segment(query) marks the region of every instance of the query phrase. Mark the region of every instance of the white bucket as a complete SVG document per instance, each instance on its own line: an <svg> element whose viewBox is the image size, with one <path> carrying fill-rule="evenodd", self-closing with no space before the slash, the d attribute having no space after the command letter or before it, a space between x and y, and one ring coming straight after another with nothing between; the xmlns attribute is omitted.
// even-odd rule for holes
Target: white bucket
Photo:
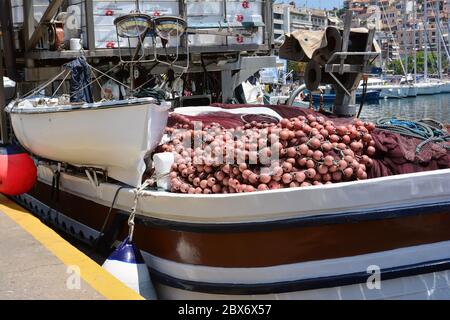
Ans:
<svg viewBox="0 0 450 320"><path fill-rule="evenodd" d="M81 40L80 38L71 38L70 41L70 50L74 51L78 51L82 49Z"/></svg>

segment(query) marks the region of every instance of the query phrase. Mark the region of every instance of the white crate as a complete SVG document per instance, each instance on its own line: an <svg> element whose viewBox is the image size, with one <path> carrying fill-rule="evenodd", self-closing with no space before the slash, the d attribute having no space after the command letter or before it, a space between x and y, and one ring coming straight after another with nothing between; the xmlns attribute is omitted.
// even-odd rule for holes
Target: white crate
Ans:
<svg viewBox="0 0 450 320"><path fill-rule="evenodd" d="M242 38L242 42L238 41L238 37L228 37L228 44L233 45L251 45L249 44L258 45L262 45L264 42L263 32L263 28L260 27L256 33L249 37L244 37Z"/></svg>
<svg viewBox="0 0 450 320"><path fill-rule="evenodd" d="M93 3L93 11L94 15L107 15L120 16L132 12L136 10L136 2L133 0L95 0ZM179 15L179 3L177 0L157 1L146 0L144 1L141 0L139 3L140 12L149 14L150 15Z"/></svg>
<svg viewBox="0 0 450 320"><path fill-rule="evenodd" d="M118 17L129 13L136 10L136 4L134 0L117 0L113 1L109 0L96 0L93 2L95 47L98 48L104 48L113 45L118 46L114 21ZM156 1L144 0L139 2L141 12L154 16L171 15L179 15L179 2L176 0ZM119 38L121 47L128 47L128 40ZM137 40L131 41L132 47L136 47ZM168 45L174 45L174 41L170 41ZM147 38L146 43L150 42ZM160 41L158 46L161 46Z"/></svg>
<svg viewBox="0 0 450 320"><path fill-rule="evenodd" d="M229 23L246 22L263 23L264 6L262 0L249 0L247 9L242 6L243 0L228 0L225 2L226 6L226 20L224 14L224 2L221 0L187 0L187 18L188 26L193 27L197 27L212 25L221 25L225 26L225 21ZM210 35L189 35L190 46L219 46L228 44L232 45L237 44L263 44L263 32L262 28L258 28L258 32L251 37L243 37L241 43L237 37L229 37ZM214 29L205 29L209 31Z"/></svg>
<svg viewBox="0 0 450 320"><path fill-rule="evenodd" d="M188 26L198 26L203 24L224 25L225 20L231 23L239 22L237 18L242 18L242 22L262 22L264 6L262 0L249 0L249 8L242 7L243 0L226 0L227 20L224 16L224 0L186 0ZM93 0L95 48L104 48L112 44L118 46L115 28L113 22L116 17L127 14L136 9L135 0ZM229 37L213 35L189 35L189 46L222 46L228 44L263 44L263 29L259 28L257 33L252 37L244 37L243 42L239 42L236 37ZM141 0L139 3L141 12L151 15L179 15L179 0ZM84 0L69 0L69 5L76 5L80 7L81 17L81 37L86 48L87 44L86 21ZM23 23L23 0L12 0L13 18L15 27ZM48 5L49 0L33 0L36 23L40 20ZM121 40L121 46L127 46L127 40ZM171 41L170 46L176 45ZM159 40L157 46L161 46Z"/></svg>
<svg viewBox="0 0 450 320"><path fill-rule="evenodd" d="M189 42L189 46L207 46L220 45L218 46L226 45L226 41L227 41L226 37L222 36L212 35L196 34L192 34L188 36Z"/></svg>
<svg viewBox="0 0 450 320"><path fill-rule="evenodd" d="M160 16L165 15L178 16L179 14L179 3L180 2L171 0L172 1L148 1L144 2L142 11L152 16Z"/></svg>
<svg viewBox="0 0 450 320"><path fill-rule="evenodd" d="M224 4L222 0L186 0L186 11L188 17L199 17L218 16L222 16L223 19L224 11Z"/></svg>
<svg viewBox="0 0 450 320"><path fill-rule="evenodd" d="M93 14L96 15L103 16L107 15L118 16L124 15L136 10L136 5L135 1L129 1L131 0L123 1L118 0L114 1L108 1L95 0L93 3Z"/></svg>

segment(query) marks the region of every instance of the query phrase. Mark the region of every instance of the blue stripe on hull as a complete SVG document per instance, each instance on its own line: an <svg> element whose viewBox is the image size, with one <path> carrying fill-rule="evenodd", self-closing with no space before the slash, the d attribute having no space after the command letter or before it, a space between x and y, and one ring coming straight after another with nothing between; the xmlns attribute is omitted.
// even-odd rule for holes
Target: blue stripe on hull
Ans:
<svg viewBox="0 0 450 320"><path fill-rule="evenodd" d="M239 295L251 295L272 294L302 291L336 287L366 283L371 274L364 272L352 273L348 274L315 278L273 283L249 284L221 283L209 283L178 279L155 270L150 269L153 280L165 285L184 290L214 294ZM380 277L381 281L413 276L448 270L450 270L450 259L444 259L404 266L389 268L380 270Z"/></svg>
<svg viewBox="0 0 450 320"><path fill-rule="evenodd" d="M136 219L144 225L170 229L178 231L215 233L220 232L269 231L282 228L306 227L336 224L344 224L365 221L369 221L400 218L404 217L440 213L450 213L450 201L428 204L424 204L391 208L363 209L348 212L318 215L271 221L255 222L225 223L191 223L166 220L151 217L137 216Z"/></svg>

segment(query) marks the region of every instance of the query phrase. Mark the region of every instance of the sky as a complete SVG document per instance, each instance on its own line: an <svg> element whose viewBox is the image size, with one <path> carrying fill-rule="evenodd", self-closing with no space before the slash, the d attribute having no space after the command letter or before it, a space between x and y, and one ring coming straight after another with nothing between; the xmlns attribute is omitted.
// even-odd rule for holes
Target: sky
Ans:
<svg viewBox="0 0 450 320"><path fill-rule="evenodd" d="M334 7L341 8L343 5L343 0L295 0L296 3L298 7L301 7L306 5L308 7L322 9L331 9ZM276 1L279 2L291 2L287 0L283 0L285 1Z"/></svg>

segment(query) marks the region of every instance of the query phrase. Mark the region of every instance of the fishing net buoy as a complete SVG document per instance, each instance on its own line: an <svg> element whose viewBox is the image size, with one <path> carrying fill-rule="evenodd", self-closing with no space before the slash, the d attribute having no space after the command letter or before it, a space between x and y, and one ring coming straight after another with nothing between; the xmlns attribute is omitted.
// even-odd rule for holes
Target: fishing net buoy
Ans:
<svg viewBox="0 0 450 320"><path fill-rule="evenodd" d="M113 275L129 287L146 299L151 300L155 300L157 299L155 290L151 281L148 269L140 252L133 242L130 242L128 236L111 255L107 259L103 264L102 267Z"/></svg>
<svg viewBox="0 0 450 320"><path fill-rule="evenodd" d="M309 91L313 91L317 90L321 81L321 76L322 72L320 66L316 61L312 60L308 62L308 63L305 70L305 83L306 87Z"/></svg>
<svg viewBox="0 0 450 320"><path fill-rule="evenodd" d="M37 170L34 162L30 156L21 148L18 146L10 144L0 144L0 192L7 195L14 196L28 192L33 186L35 184L37 176Z"/></svg>

